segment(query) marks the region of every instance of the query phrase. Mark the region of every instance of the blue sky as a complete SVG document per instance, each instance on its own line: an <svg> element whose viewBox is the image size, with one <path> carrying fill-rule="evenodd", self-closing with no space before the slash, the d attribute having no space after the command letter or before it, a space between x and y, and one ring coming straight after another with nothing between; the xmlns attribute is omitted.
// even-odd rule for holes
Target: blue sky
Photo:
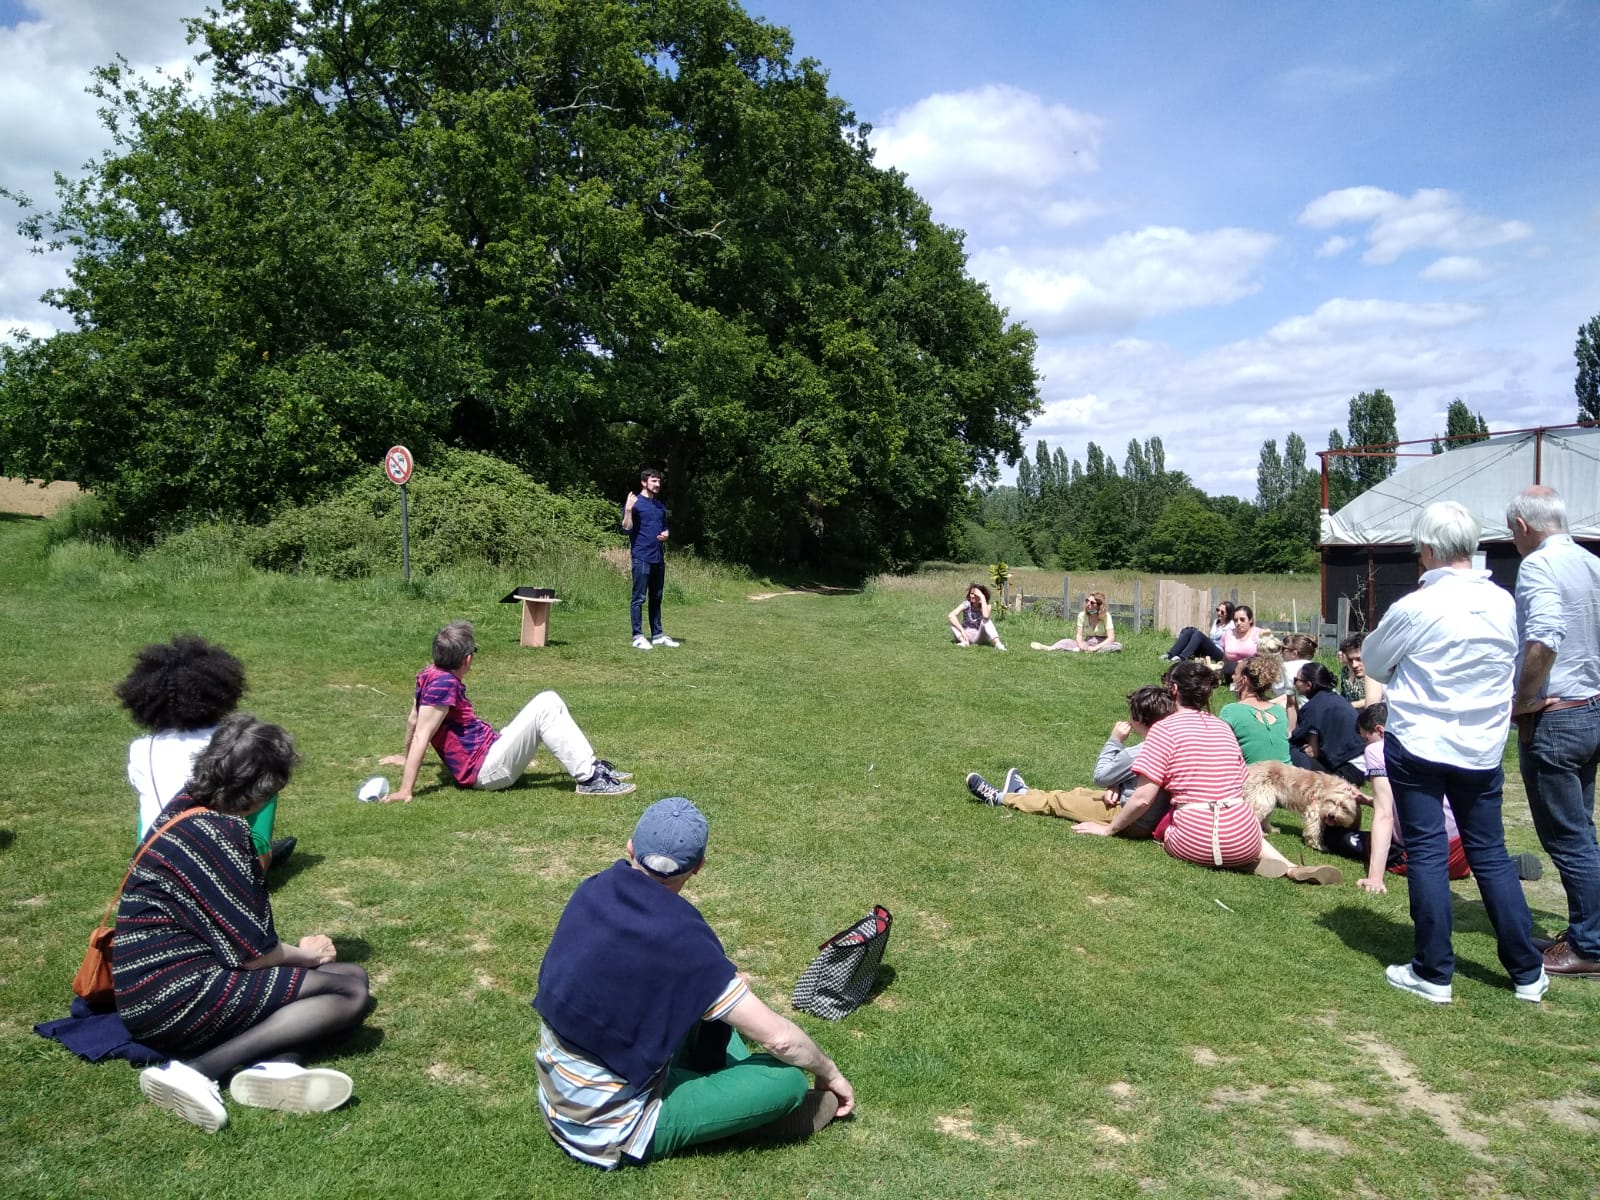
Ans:
<svg viewBox="0 0 1600 1200"><path fill-rule="evenodd" d="M902 169L942 222L966 229L971 270L1013 314L1037 331L1045 411L1028 433L1079 458L1091 438L1120 460L1129 439L1161 435L1169 462L1209 491L1252 496L1260 443L1296 431L1318 450L1356 392L1383 386L1396 400L1402 437L1427 437L1442 429L1444 408L1459 395L1496 429L1572 421L1575 330L1600 310L1600 85L1594 73L1600 2L1515 3L1492 0L1312 3L880 0L750 0L749 12L792 30L797 55L820 59L835 91L871 126L880 162ZM0 179L47 200L50 169L72 170L98 150L102 137L82 88L87 68L119 50L137 65L174 64L187 57L179 18L201 8L200 0L0 0ZM28 257L10 234L0 235L0 324L47 332L55 315L34 299L60 276L61 262Z"/></svg>

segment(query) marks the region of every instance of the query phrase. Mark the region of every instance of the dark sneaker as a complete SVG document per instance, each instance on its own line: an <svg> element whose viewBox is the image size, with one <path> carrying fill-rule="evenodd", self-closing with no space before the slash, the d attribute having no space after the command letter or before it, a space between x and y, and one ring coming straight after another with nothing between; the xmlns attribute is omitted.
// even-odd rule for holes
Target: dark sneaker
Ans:
<svg viewBox="0 0 1600 1200"><path fill-rule="evenodd" d="M603 769L615 778L622 781L627 781L634 778L633 772L617 769L614 764L608 760L596 759L597 768Z"/></svg>
<svg viewBox="0 0 1600 1200"><path fill-rule="evenodd" d="M990 784L979 774L975 772L968 775L966 780L968 789L974 797L986 804L993 806L1003 806L1003 793Z"/></svg>
<svg viewBox="0 0 1600 1200"><path fill-rule="evenodd" d="M633 783L622 780L603 767L598 766L589 780L579 781L576 786L576 793L580 795L593 795L618 796L632 793L637 789Z"/></svg>
<svg viewBox="0 0 1600 1200"><path fill-rule="evenodd" d="M291 856L297 844L297 839L291 835L283 838L271 840L266 858L266 869L270 871L279 867Z"/></svg>
<svg viewBox="0 0 1600 1200"><path fill-rule="evenodd" d="M1014 767L1007 772L1001 791L1003 795L1026 793L1029 789L1018 769Z"/></svg>
<svg viewBox="0 0 1600 1200"><path fill-rule="evenodd" d="M1536 881L1542 878L1543 870L1541 861L1536 855L1529 852L1511 855L1511 860L1517 871L1517 878L1521 881Z"/></svg>

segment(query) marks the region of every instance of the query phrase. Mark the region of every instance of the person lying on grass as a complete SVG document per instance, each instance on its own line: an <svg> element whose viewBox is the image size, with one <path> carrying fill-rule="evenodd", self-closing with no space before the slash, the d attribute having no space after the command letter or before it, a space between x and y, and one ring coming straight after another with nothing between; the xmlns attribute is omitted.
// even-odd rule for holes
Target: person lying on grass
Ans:
<svg viewBox="0 0 1600 1200"><path fill-rule="evenodd" d="M379 763L404 767L400 787L386 796L386 802L411 802L425 752L432 744L458 787L498 791L512 786L528 767L542 742L576 782L578 795L621 795L634 792L630 774L597 757L557 692L547 690L536 695L500 734L476 715L466 693L464 678L473 665L477 649L471 622L455 621L441 629L433 641L432 664L418 673L413 707L407 717L405 754L382 757Z"/></svg>
<svg viewBox="0 0 1600 1200"><path fill-rule="evenodd" d="M1074 826L1075 832L1099 836L1117 835L1143 818L1145 811L1164 797L1172 807L1152 833L1171 856L1201 866L1248 871L1262 876L1309 883L1339 883L1343 874L1331 866L1294 866L1264 838L1258 817L1241 796L1247 770L1232 730L1209 711L1210 696L1216 684L1215 673L1201 662L1187 661L1170 668L1169 685L1178 710L1152 727L1132 768L1141 781L1132 795L1109 821L1085 821Z"/></svg>
<svg viewBox="0 0 1600 1200"><path fill-rule="evenodd" d="M658 1160L703 1143L739 1135L742 1140L792 1140L811 1135L855 1108L853 1085L797 1024L771 1010L752 991L699 911L680 893L704 864L709 826L689 800L673 796L647 807L627 844L627 858L584 880L572 894L556 926L540 967L534 1008L542 1019L535 1062L540 1109L552 1139L572 1158L607 1169ZM745 1039L765 1047L765 1053L750 1054ZM813 1073L817 1087L807 1090L806 1071Z"/></svg>
<svg viewBox="0 0 1600 1200"><path fill-rule="evenodd" d="M1176 706L1171 691L1163 685L1148 685L1128 694L1128 719L1115 723L1099 755L1092 774L1094 788L1082 787L1061 791L1029 789L1017 767L1007 771L1003 787L996 788L976 772L967 776L967 787L977 799L988 804L1077 821L1104 821L1130 798L1139 781L1132 770L1140 748L1125 746L1130 733L1146 738L1152 725L1175 711ZM1150 805L1140 820L1120 831L1123 837L1148 838L1166 809L1164 802Z"/></svg>
<svg viewBox="0 0 1600 1200"><path fill-rule="evenodd" d="M228 1123L218 1083L232 1074L231 1096L242 1104L290 1111L324 1111L343 1105L353 1090L348 1075L282 1060L359 1024L369 1009L368 975L359 965L337 962L333 940L317 933L288 946L277 935L263 869L254 851L247 819L288 783L297 757L285 731L241 712L225 719L195 762L186 789L163 810L124 886L117 910L112 968L117 1012L133 1039L173 1057L167 1064L142 1071L139 1088L153 1103L212 1133Z"/></svg>
<svg viewBox="0 0 1600 1200"><path fill-rule="evenodd" d="M118 685L114 692L137 725L150 731L129 745L127 776L139 800L138 841L142 841L164 808L183 790L196 757L206 747L221 720L236 708L246 688L244 666L233 654L194 635L179 635L167 643L150 644L139 650L130 673ZM249 817L253 841L264 868L270 871L288 859L296 844L295 837L272 839L278 799L274 795Z"/></svg>

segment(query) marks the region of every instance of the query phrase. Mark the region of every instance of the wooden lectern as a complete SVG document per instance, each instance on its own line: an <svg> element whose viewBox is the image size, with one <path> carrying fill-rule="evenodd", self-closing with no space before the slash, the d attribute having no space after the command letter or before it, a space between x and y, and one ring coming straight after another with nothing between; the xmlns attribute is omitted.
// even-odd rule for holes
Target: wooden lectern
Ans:
<svg viewBox="0 0 1600 1200"><path fill-rule="evenodd" d="M520 602L522 607L520 645L527 647L544 647L547 642L549 617L552 606L560 601L549 588L519 587L502 599L502 603Z"/></svg>

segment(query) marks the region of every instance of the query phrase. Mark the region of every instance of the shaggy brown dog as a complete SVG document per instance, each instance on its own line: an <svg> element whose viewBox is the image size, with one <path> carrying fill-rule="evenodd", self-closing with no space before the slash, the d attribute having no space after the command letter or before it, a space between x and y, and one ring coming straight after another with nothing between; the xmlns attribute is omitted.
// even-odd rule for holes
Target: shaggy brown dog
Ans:
<svg viewBox="0 0 1600 1200"><path fill-rule="evenodd" d="M1261 820L1264 830L1270 830L1269 818L1273 809L1280 806L1303 814L1302 840L1314 849L1326 850L1323 841L1323 824L1351 827L1357 824L1362 793L1347 781L1335 775L1301 769L1281 762L1261 762L1248 766L1242 796Z"/></svg>

